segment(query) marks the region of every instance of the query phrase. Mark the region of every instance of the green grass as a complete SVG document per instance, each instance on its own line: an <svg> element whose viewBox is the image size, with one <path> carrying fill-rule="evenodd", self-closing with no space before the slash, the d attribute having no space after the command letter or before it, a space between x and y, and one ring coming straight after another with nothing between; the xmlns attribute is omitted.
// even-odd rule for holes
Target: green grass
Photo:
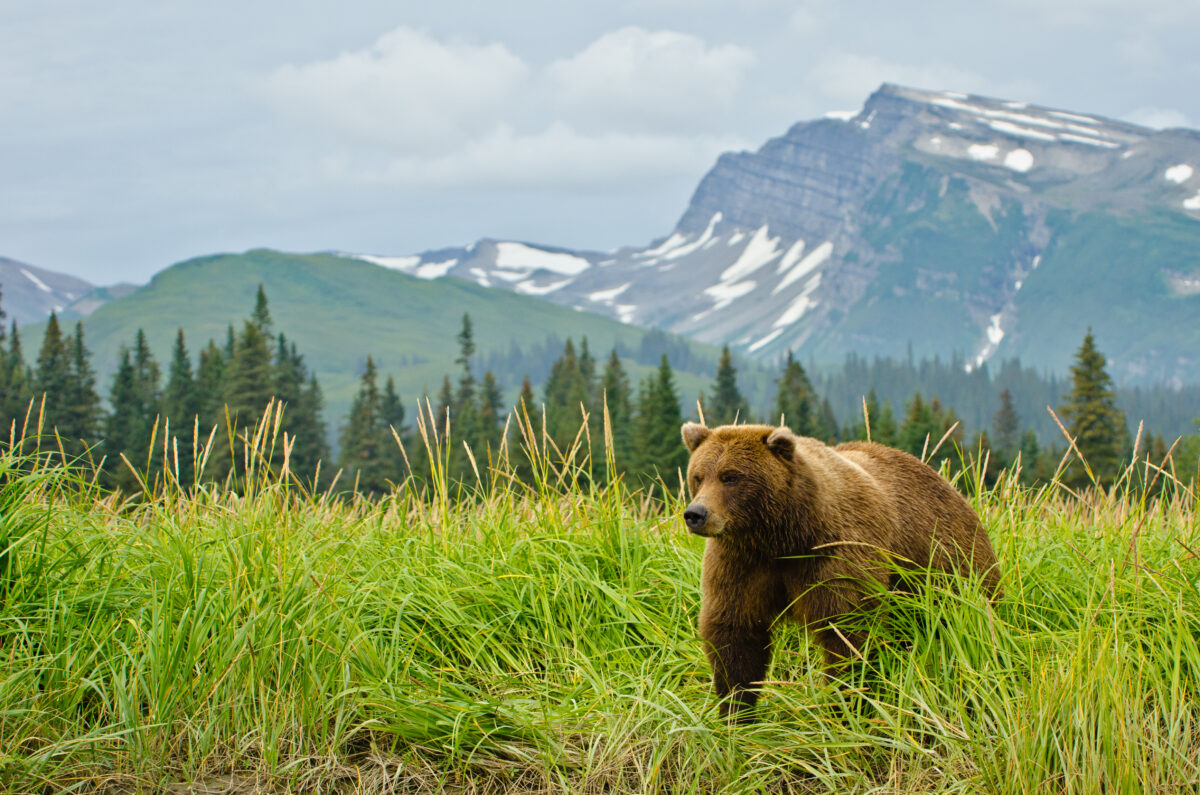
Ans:
<svg viewBox="0 0 1200 795"><path fill-rule="evenodd" d="M909 597L875 630L866 661L834 687L812 666L817 656L795 629L783 628L756 724L731 727L720 721L696 630L702 542L682 531L677 494L571 487L553 470L529 489L500 476L470 495L402 490L377 503L313 494L258 465L229 491L165 488L150 500L101 493L46 460L5 456L0 467L0 785L8 791L153 791L196 784L232 791L433 792L1194 792L1200 772L1200 559L1196 500L1182 487L1168 501L1146 501L1131 493L1071 495L1054 486L1031 493L1006 485L973 493L1004 570L1004 597L991 605L975 590L932 581L924 596Z"/></svg>

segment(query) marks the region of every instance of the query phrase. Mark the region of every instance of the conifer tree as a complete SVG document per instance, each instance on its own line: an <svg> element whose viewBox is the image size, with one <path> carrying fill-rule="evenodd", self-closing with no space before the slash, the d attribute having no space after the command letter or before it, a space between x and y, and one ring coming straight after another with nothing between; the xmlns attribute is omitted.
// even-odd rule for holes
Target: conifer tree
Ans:
<svg viewBox="0 0 1200 795"><path fill-rule="evenodd" d="M872 422L872 440L880 444L893 447L899 444L900 430L895 418L894 412L890 401L885 401L882 408Z"/></svg>
<svg viewBox="0 0 1200 795"><path fill-rule="evenodd" d="M332 461L327 435L326 423L323 418L323 395L315 374L311 374L306 387L302 392L295 406L291 409L295 431L290 466L292 471L303 477L315 477L320 463ZM326 464L325 473L329 474Z"/></svg>
<svg viewBox="0 0 1200 795"><path fill-rule="evenodd" d="M44 401L44 412L43 433L59 432L60 436L70 439L69 408L71 377L71 356L55 313L50 314L34 373L33 392L36 401L40 404Z"/></svg>
<svg viewBox="0 0 1200 795"><path fill-rule="evenodd" d="M162 397L162 412L168 422L171 438L169 443L173 467L177 461L178 470L176 474L181 484L188 485L194 481L194 463L193 459L194 439L199 411L199 393L186 345L184 332L181 327L177 332L165 388Z"/></svg>
<svg viewBox="0 0 1200 795"><path fill-rule="evenodd" d="M552 365L550 375L544 387L547 432L560 452L567 453L580 431L584 410L591 414L589 403L591 388L586 372L589 365L594 371L594 364L583 366L576 354L573 342L569 337L564 346L563 355Z"/></svg>
<svg viewBox="0 0 1200 795"><path fill-rule="evenodd" d="M489 369L485 374L481 385L478 418L478 433L473 448L480 454L485 454L490 450L493 454L498 451L501 433L505 415L503 395L498 381Z"/></svg>
<svg viewBox="0 0 1200 795"><path fill-rule="evenodd" d="M638 411L634 437L635 459L634 470L644 479L654 480L661 477L670 485L676 484L676 471L686 465L687 451L680 441L679 434L682 423L682 413L672 371L665 353L657 372L644 380L639 388Z"/></svg>
<svg viewBox="0 0 1200 795"><path fill-rule="evenodd" d="M632 394L628 377L614 346L604 369L602 380L603 396L608 408L612 438L612 454L618 468L623 469L631 464L633 425Z"/></svg>
<svg viewBox="0 0 1200 795"><path fill-rule="evenodd" d="M991 439L994 450L1000 451L1006 460L1011 460L1015 456L1020 440L1020 418L1014 407L1012 395L1009 389L1005 388L1000 394L1001 406L993 417Z"/></svg>
<svg viewBox="0 0 1200 795"><path fill-rule="evenodd" d="M1096 348L1093 333L1089 328L1077 353L1075 364L1071 367L1072 388L1059 412L1067 422L1067 429L1101 486L1110 485L1118 476L1128 443L1128 435L1124 413L1116 406L1116 397L1111 378L1106 371L1106 358ZM1082 466L1073 463L1065 479L1077 486L1085 485L1089 480Z"/></svg>
<svg viewBox="0 0 1200 795"><path fill-rule="evenodd" d="M231 419L239 430L239 434L253 427L261 418L274 393L275 381L269 344L270 334L270 320L265 297L260 286L255 309L251 318L243 323L243 327L234 344L232 358L227 361L225 380L225 399Z"/></svg>
<svg viewBox="0 0 1200 795"><path fill-rule="evenodd" d="M224 408L226 357L214 341L210 340L207 347L200 350L195 380L195 397L196 409L199 417L200 441L205 442L214 427L222 426L224 422Z"/></svg>
<svg viewBox="0 0 1200 795"><path fill-rule="evenodd" d="M292 446L289 461L289 470L304 479L315 475L319 461L328 459L328 444L324 422L320 415L322 400L320 389L314 376L310 378L304 359L294 343L289 343L285 335L280 333L277 337L273 363L274 397L285 406L280 431L287 435ZM263 296L251 321L256 325L270 325Z"/></svg>
<svg viewBox="0 0 1200 795"><path fill-rule="evenodd" d="M387 442L394 446L390 432L384 428L382 418L382 403L377 384L377 370L372 358L368 355L359 391L354 400L340 439L341 449L339 463L351 484L357 483L358 490L371 494L378 494L390 490L388 480L397 481L402 476L390 466L390 456Z"/></svg>
<svg viewBox="0 0 1200 795"><path fill-rule="evenodd" d="M32 395L32 385L23 356L17 322L14 319L8 339L8 349L3 357L0 373L0 419L3 423L0 433L0 439L7 440L11 437L15 440L20 437L30 406Z"/></svg>
<svg viewBox="0 0 1200 795"><path fill-rule="evenodd" d="M395 430L397 435L403 435L405 431L405 409L395 387L394 378L389 374L382 399L381 410L382 420L385 426Z"/></svg>
<svg viewBox="0 0 1200 795"><path fill-rule="evenodd" d="M830 399L826 396L822 399L817 432L818 438L829 443L837 442L839 435L839 427ZM885 412L891 417L891 409L890 404L885 404ZM895 428L894 416L891 420L893 429Z"/></svg>
<svg viewBox="0 0 1200 795"><path fill-rule="evenodd" d="M733 365L729 347L725 345L722 350L712 390L713 395L710 406L706 410L707 425L716 426L734 423L735 419L743 422L747 421L748 408L745 399L737 386L737 370Z"/></svg>
<svg viewBox="0 0 1200 795"><path fill-rule="evenodd" d="M111 411L106 420L104 447L107 458L107 468L112 484L129 491L140 489L138 481L121 458L122 454L137 471L148 486L161 467L161 437L156 439L155 429L162 410L159 386L159 368L153 357L143 330L139 329L132 352L123 345L120 361L110 394Z"/></svg>
<svg viewBox="0 0 1200 795"><path fill-rule="evenodd" d="M534 480L533 469L530 452L525 434L518 428L513 430L509 441L512 459L515 463L515 471L517 476L523 483L532 484ZM523 426L527 420L536 429L540 420L540 407L536 399L528 373L523 378L517 404L517 418Z"/></svg>
<svg viewBox="0 0 1200 795"><path fill-rule="evenodd" d="M778 382L774 416L770 419L771 423L783 422L798 435L811 436L817 430L815 421L819 407L814 389L804 369L789 349L783 372Z"/></svg>
<svg viewBox="0 0 1200 795"><path fill-rule="evenodd" d="M935 445L941 436L937 432L937 424L930 406L924 402L920 392L916 392L909 403L906 416L899 432L899 447L916 456L920 457Z"/></svg>
<svg viewBox="0 0 1200 795"><path fill-rule="evenodd" d="M469 314L464 313L462 320L462 327L457 337L460 351L455 361L459 365L460 371L458 385L454 395L453 408L457 413L453 418L453 428L458 439L467 441L469 445L479 437L478 410L476 397L477 383L472 371L472 361L476 348L473 337L473 329Z"/></svg>
<svg viewBox="0 0 1200 795"><path fill-rule="evenodd" d="M432 419L435 426L434 431L439 437L443 436L448 416L453 418L457 410L455 405L454 390L449 375L445 375L439 393L436 414ZM453 427L457 429L457 424Z"/></svg>
<svg viewBox="0 0 1200 795"><path fill-rule="evenodd" d="M71 348L71 368L66 418L67 432L70 438L80 443L73 452L82 453L85 445L89 445L95 441L99 433L102 414L100 405L102 401L96 390L96 377L90 363L90 353L84 343L84 330L80 321L76 326Z"/></svg>

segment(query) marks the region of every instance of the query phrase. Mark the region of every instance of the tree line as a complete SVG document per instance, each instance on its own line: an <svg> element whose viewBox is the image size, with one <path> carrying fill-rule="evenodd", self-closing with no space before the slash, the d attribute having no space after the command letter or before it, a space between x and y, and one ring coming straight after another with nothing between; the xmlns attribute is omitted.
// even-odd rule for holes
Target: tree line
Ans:
<svg viewBox="0 0 1200 795"><path fill-rule="evenodd" d="M167 472L187 485L196 480L222 481L236 468L245 435L274 400L286 405L278 429L286 441L289 471L317 485L327 485L340 469L344 488L380 494L411 475L419 481L438 469L459 482L489 478L502 454L517 477L533 483L536 468L550 462L580 478L600 481L615 473L636 484L673 479L687 458L678 436L680 423L701 413L709 425L737 422L786 423L796 432L833 443L865 438L903 449L939 465L962 466L987 459L987 480L1019 459L1026 482L1046 481L1057 473L1072 484L1113 483L1132 453L1132 441L1103 357L1089 331L1077 353L1069 391L1059 406L1058 417L1091 471L1075 461L1059 474L1067 443L1044 443L1008 388L997 390L998 410L968 439L955 408L943 403L935 389L915 390L899 409L869 390L850 411L827 379L823 395L790 351L773 379L773 398L766 409L753 410L739 383L738 370L728 346L722 350L712 382L699 397L696 412L682 407L665 335L654 336L634 360L659 351L658 364L635 385L616 346L599 363L585 339L567 339L546 372L539 395L526 374L515 402L506 400L504 387L490 368L478 377L474 327L468 314L462 318L455 372L446 374L436 395L420 397L408 412L390 375L384 378L369 355L350 409L338 428L338 456L334 459L329 444L320 385L294 343L273 328L266 295L260 284L254 309L237 330L231 323L222 345L210 339L192 362L183 331L179 329L165 377L142 330L121 351L105 405L99 394L81 322L68 334L51 314L36 361L25 363L18 325L0 326L0 412L13 442L39 421L68 457L89 460L108 485L132 492ZM1171 451L1185 474L1194 474L1200 436L1190 436ZM1158 465L1170 447L1160 434L1139 439L1139 450ZM851 369L871 369L856 360Z"/></svg>

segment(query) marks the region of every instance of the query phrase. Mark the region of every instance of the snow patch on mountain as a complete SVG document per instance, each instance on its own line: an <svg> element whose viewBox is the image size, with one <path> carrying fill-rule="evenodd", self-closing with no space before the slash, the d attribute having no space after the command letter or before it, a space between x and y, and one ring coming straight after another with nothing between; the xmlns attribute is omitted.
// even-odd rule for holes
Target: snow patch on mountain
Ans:
<svg viewBox="0 0 1200 795"><path fill-rule="evenodd" d="M695 242L679 246L663 255L661 259L674 260L687 256L695 251L707 246L714 242L713 236L716 225L721 221L723 216L721 212L717 212L712 217L703 233Z"/></svg>
<svg viewBox="0 0 1200 795"><path fill-rule="evenodd" d="M497 242L496 247L497 252L495 264L497 268L545 270L566 275L575 276L590 268L591 264L587 259L567 253L548 251L516 242Z"/></svg>
<svg viewBox="0 0 1200 795"><path fill-rule="evenodd" d="M765 225L756 230L737 260L722 272L719 278L721 282L735 282L754 272L770 262L780 256L780 251L777 247L780 237L770 238L768 231L768 227Z"/></svg>
<svg viewBox="0 0 1200 795"><path fill-rule="evenodd" d="M451 259L439 262L434 262L421 264L413 271L413 275L425 279L435 279L443 276L458 263L458 258L451 258Z"/></svg>
<svg viewBox="0 0 1200 795"><path fill-rule="evenodd" d="M718 283L703 290L705 294L715 299L713 310L719 310L727 306L735 300L751 292L756 286L756 282L751 280L735 283Z"/></svg>
<svg viewBox="0 0 1200 795"><path fill-rule="evenodd" d="M586 298L595 303L610 304L631 286L633 282L629 281L614 288L596 291L588 294Z"/></svg>
<svg viewBox="0 0 1200 795"><path fill-rule="evenodd" d="M818 273L806 283L801 293L793 299L787 308L773 324L775 328L787 327L795 323L810 309L817 305L817 301L810 299L811 293L820 285L822 275Z"/></svg>
<svg viewBox="0 0 1200 795"><path fill-rule="evenodd" d="M1193 167L1187 163L1183 163L1167 168L1164 174L1164 178L1169 181L1178 184L1182 184L1191 178L1194 172Z"/></svg>
<svg viewBox="0 0 1200 795"><path fill-rule="evenodd" d="M986 161L994 160L998 157L999 147L993 144L973 144L968 147L967 153L972 160Z"/></svg>
<svg viewBox="0 0 1200 795"><path fill-rule="evenodd" d="M763 337L748 346L747 350L752 353L757 351L776 339L784 332L784 328L779 328L772 331Z"/></svg>
<svg viewBox="0 0 1200 795"><path fill-rule="evenodd" d="M1027 150L1022 148L1013 150L1007 153L1004 160L1004 165L1009 168L1022 173L1028 172L1032 167L1034 163L1034 156Z"/></svg>
<svg viewBox="0 0 1200 795"><path fill-rule="evenodd" d="M980 367L995 353L1006 333L1002 327L1003 312L990 316L990 324L986 331L987 341L975 358L974 367Z"/></svg>
<svg viewBox="0 0 1200 795"><path fill-rule="evenodd" d="M772 291L772 295L777 294L821 265L830 258L834 249L832 241L826 241L816 248L794 265L790 271L784 276Z"/></svg>
<svg viewBox="0 0 1200 795"><path fill-rule="evenodd" d="M53 292L52 289L36 276L24 268L20 268L20 272L33 283L37 288L43 292L49 293Z"/></svg>
<svg viewBox="0 0 1200 795"><path fill-rule="evenodd" d="M647 259L661 256L674 249L680 246L687 241L688 237L682 233L674 232L662 243L658 246L638 253L633 256L640 258Z"/></svg>

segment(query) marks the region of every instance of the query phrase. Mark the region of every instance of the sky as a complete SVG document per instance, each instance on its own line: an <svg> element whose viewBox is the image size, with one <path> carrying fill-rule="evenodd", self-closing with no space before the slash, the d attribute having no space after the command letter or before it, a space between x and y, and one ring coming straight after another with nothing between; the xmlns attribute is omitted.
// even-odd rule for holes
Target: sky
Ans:
<svg viewBox="0 0 1200 795"><path fill-rule="evenodd" d="M881 82L987 95L1118 118L1155 127L1200 126L1200 3L1195 0L797 0L610 0L606 3L539 0L474 1L150 0L0 0L0 255L98 283L141 282L174 262L205 254L269 247L290 251L342 251L398 255L497 238L592 250L643 244L669 234L701 177L724 150L755 149L796 122L858 107Z"/></svg>

